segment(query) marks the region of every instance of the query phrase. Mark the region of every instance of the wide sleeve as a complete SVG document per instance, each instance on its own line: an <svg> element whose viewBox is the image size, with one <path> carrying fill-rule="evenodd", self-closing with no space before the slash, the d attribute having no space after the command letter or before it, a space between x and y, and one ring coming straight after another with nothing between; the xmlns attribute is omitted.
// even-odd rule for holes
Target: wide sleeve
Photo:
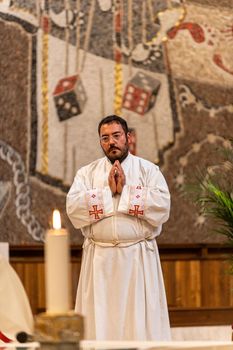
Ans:
<svg viewBox="0 0 233 350"><path fill-rule="evenodd" d="M113 215L113 205L112 194L108 185L102 188L90 188L88 178L88 174L82 173L82 171L78 171L76 175L73 183L67 195L66 204L66 208L67 214L75 228L81 228L96 222L108 216Z"/></svg>
<svg viewBox="0 0 233 350"><path fill-rule="evenodd" d="M146 180L146 185L125 185L122 192L121 197L118 208L118 212L137 217L146 221L153 226L157 227L167 221L169 217L170 207L170 195L168 187L164 177L157 166L153 166L148 172Z"/></svg>

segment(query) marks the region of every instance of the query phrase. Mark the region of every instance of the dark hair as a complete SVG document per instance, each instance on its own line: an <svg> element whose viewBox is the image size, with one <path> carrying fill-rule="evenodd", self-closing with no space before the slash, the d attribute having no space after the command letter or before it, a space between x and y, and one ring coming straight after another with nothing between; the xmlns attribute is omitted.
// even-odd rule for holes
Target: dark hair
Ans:
<svg viewBox="0 0 233 350"><path fill-rule="evenodd" d="M114 122L121 125L126 135L129 131L127 123L124 119L116 115L111 115L107 116L101 120L98 126L98 132L100 136L100 130L102 125L107 124L114 123Z"/></svg>

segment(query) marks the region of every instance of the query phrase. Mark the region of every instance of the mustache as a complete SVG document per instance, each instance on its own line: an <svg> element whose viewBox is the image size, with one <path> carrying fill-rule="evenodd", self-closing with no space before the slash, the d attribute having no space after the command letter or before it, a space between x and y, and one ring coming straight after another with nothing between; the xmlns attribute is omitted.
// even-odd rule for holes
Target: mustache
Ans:
<svg viewBox="0 0 233 350"><path fill-rule="evenodd" d="M119 148L115 146L110 146L109 149L109 151L114 150L119 150Z"/></svg>

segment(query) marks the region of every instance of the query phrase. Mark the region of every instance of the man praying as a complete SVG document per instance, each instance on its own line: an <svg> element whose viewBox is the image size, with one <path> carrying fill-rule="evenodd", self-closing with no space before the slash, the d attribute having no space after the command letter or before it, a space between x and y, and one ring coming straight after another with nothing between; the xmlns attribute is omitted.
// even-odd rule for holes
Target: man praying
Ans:
<svg viewBox="0 0 233 350"><path fill-rule="evenodd" d="M157 165L129 153L129 146L130 136L126 121L119 116L111 115L101 120L98 128L100 144L105 156L78 170L73 183L67 196L67 213L75 228L81 229L84 238L82 262L76 300L75 311L85 316L85 338L89 340L138 340L147 341L151 340L164 341L170 340L170 330L166 298L156 238L161 232L162 224L168 220L170 207L170 194L165 180Z"/></svg>

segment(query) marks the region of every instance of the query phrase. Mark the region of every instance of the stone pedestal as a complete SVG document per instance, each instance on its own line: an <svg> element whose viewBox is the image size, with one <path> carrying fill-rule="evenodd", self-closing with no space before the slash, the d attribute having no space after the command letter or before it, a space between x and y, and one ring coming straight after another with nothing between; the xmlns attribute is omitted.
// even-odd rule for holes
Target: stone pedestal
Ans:
<svg viewBox="0 0 233 350"><path fill-rule="evenodd" d="M35 324L34 339L40 343L42 350L53 350L57 349L62 350L78 350L80 341L84 336L84 325L83 316L73 312L69 312L65 314L58 314L54 315L45 313L40 314L35 317Z"/></svg>

